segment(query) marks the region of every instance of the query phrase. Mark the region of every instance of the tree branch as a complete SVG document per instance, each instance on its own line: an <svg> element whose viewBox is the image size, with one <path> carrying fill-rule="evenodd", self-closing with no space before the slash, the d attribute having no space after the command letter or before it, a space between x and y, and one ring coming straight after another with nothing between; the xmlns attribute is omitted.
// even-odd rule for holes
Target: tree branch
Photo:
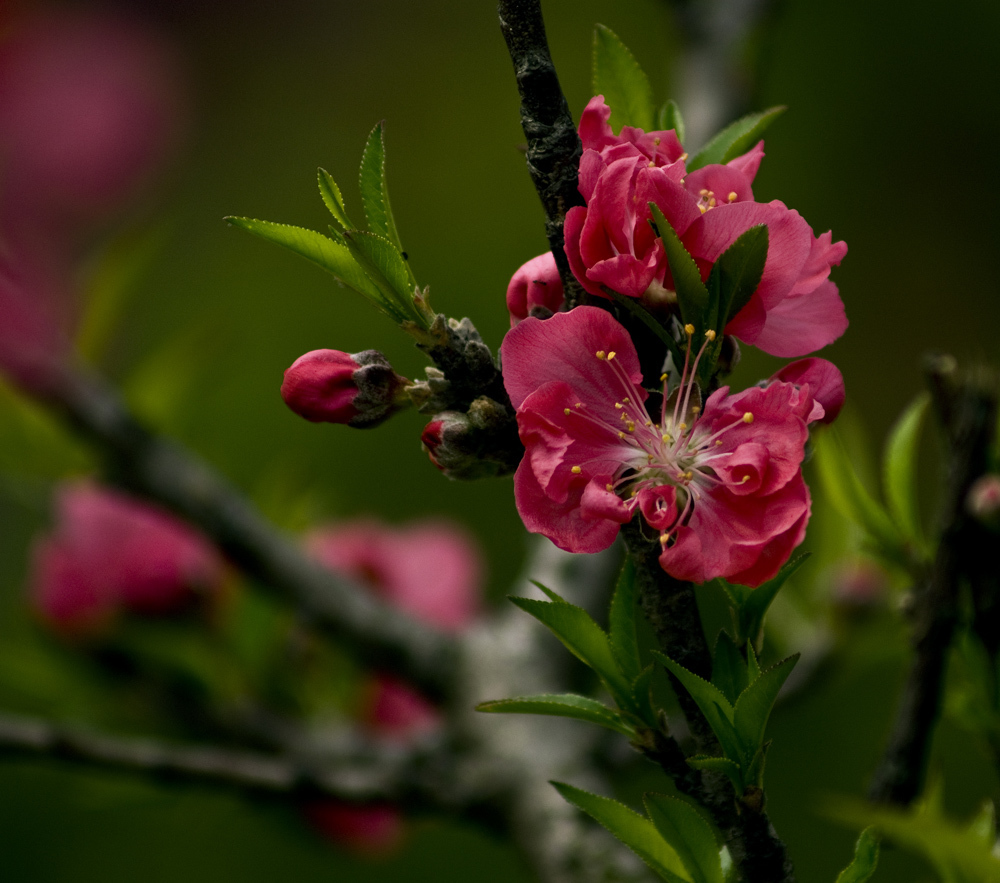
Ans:
<svg viewBox="0 0 1000 883"><path fill-rule="evenodd" d="M666 738L646 755L656 761L674 780L678 788L704 805L724 835L732 857L745 883L795 883L792 868L786 849L763 810L763 800L759 805L737 798L729 781L723 774L705 771L696 776L681 772L676 744ZM623 527L623 533L636 568L636 584L643 613L652 625L662 651L675 661L706 680L712 677L712 657L703 629L693 586L670 577L659 564L659 543L643 537L640 522L636 519ZM674 677L667 673L699 753L721 757L722 750L710 725L692 698Z"/></svg>
<svg viewBox="0 0 1000 883"><path fill-rule="evenodd" d="M991 541L983 526L968 514L965 504L972 482L986 471L997 422L997 380L981 374L956 381L954 361L948 356L930 359L927 372L935 409L944 430L948 450L947 481L942 509L942 530L935 558L923 586L917 591L913 611L913 659L902 693L893 728L883 755L869 786L870 801L907 806L920 793L925 776L930 742L940 710L947 658L957 621L960 583L966 578L975 585L981 583L986 565L982 551Z"/></svg>
<svg viewBox="0 0 1000 883"><path fill-rule="evenodd" d="M566 101L561 89L547 43L540 0L500 0L498 8L501 29L512 60L521 101L521 124L528 142L527 157L528 168L544 209L546 234L562 280L567 309L585 302L586 294L571 272L564 250L563 226L566 213L571 207L585 204L578 188L578 172L582 146Z"/></svg>
<svg viewBox="0 0 1000 883"><path fill-rule="evenodd" d="M194 455L150 431L131 415L116 392L92 376L67 372L47 390L46 399L102 454L110 479L123 488L161 504L199 528L240 568L300 607L315 622L352 651L363 662L395 673L415 684L432 699L451 696L458 648L454 639L416 621L308 557L296 542L266 522L252 506Z"/></svg>

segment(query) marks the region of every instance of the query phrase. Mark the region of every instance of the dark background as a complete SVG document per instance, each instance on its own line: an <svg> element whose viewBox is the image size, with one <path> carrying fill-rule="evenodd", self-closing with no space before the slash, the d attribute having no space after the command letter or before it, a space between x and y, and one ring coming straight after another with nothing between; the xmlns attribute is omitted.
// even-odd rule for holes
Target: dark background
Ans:
<svg viewBox="0 0 1000 883"><path fill-rule="evenodd" d="M328 221L314 184L317 164L332 172L358 216L357 163L371 126L385 118L388 174L396 219L413 267L441 312L471 318L494 349L509 324L502 297L512 271L545 248L541 210L523 165L516 89L491 0L292 2L134 4L174 35L188 64L194 115L187 150L141 221L160 216L170 223L164 247L128 304L113 343L101 356L102 370L136 389L135 406L212 462L283 525L298 528L315 519L374 514L393 522L438 513L463 521L479 536L489 560L489 594L499 599L520 567L526 544L507 480L469 484L450 483L429 466L418 442L421 420L407 414L370 433L307 423L291 415L277 396L282 370L311 348L380 349L409 377L423 366L405 336L313 266L224 225L223 215L238 214L322 228ZM920 388L919 355L930 348L952 352L964 363L997 358L998 175L997 171L1000 5L984 0L957 0L945 6L874 0L787 0L748 54L759 70L752 104L791 107L767 134L767 156L754 188L758 200L780 199L851 247L835 274L852 324L843 339L822 352L844 371L853 418L877 447L897 414ZM37 763L0 760L0 879L16 881L153 881L390 880L527 879L515 855L468 827L421 821L403 854L377 863L358 863L323 842L284 804L255 804L209 789L168 787ZM824 793L860 794L879 749L901 673L902 636L888 617L875 617L840 644L833 663L773 719L768 779L771 816L789 844L801 881L831 880L848 858L854 834L817 815ZM34 491L0 493L1 694L7 707L79 720L115 719L102 708L100 685L42 662L20 609L27 547L46 515ZM591 29L599 21L617 31L651 76L659 100L669 97L677 37L666 3L550 0L544 6L553 54L574 116L589 99ZM999 796L994 774L970 738L946 724L936 746L952 813L968 814L983 796ZM777 360L747 352L733 384L746 385L773 371ZM914 880L930 873L892 853L875 880ZM926 460L927 489L934 487L934 463Z"/></svg>

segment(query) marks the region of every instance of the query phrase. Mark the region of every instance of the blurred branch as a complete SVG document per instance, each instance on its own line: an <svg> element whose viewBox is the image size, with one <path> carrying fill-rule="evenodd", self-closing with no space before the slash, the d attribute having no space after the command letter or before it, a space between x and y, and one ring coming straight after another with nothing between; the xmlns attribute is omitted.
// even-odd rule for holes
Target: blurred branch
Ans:
<svg viewBox="0 0 1000 883"><path fill-rule="evenodd" d="M676 24L682 35L681 57L677 66L679 78L678 101L684 112L688 141L695 147L700 146L718 129L746 111L752 87L752 73L745 62L745 47L752 33L778 5L774 0L665 0L674 11Z"/></svg>
<svg viewBox="0 0 1000 883"><path fill-rule="evenodd" d="M539 0L499 0L498 9L501 29L512 60L521 101L521 124L528 142L527 157L528 168L544 209L546 234L562 280L568 309L583 302L586 295L571 271L564 250L563 226L566 213L571 207L585 204L578 188L578 172L582 147L550 54Z"/></svg>
<svg viewBox="0 0 1000 883"><path fill-rule="evenodd" d="M868 797L874 802L906 806L919 795L925 776L930 742L940 710L947 657L957 623L960 585L964 579L974 585L995 584L995 561L983 552L992 543L987 531L965 508L971 483L986 471L996 429L998 389L997 379L984 373L957 378L954 360L944 355L928 360L927 375L935 409L943 429L947 448L947 479L942 510L942 528L936 555L924 584L915 593L912 612L914 656L902 693L894 725L882 758L871 780Z"/></svg>
<svg viewBox="0 0 1000 883"><path fill-rule="evenodd" d="M795 883L792 867L785 847L763 809L763 794L755 802L743 799L746 795L735 795L729 780L721 773L704 771L697 775L684 761L678 745L668 736L661 734L657 744L647 755L661 766L680 790L702 803L722 832L744 883ZM706 680L712 676L712 655L704 634L693 585L673 579L659 564L660 543L644 538L638 519L623 526L623 534L636 567L636 584L643 613L652 626L661 650L673 660ZM699 754L722 756L722 750L710 725L693 699L673 675L667 673Z"/></svg>
<svg viewBox="0 0 1000 883"><path fill-rule="evenodd" d="M132 416L116 392L93 376L67 372L47 390L47 399L102 454L110 479L126 490L155 501L195 525L221 548L233 563L262 584L278 591L365 663L401 675L434 699L452 695L457 648L455 640L409 617L308 557L296 542L263 519L243 497L191 453L150 431Z"/></svg>

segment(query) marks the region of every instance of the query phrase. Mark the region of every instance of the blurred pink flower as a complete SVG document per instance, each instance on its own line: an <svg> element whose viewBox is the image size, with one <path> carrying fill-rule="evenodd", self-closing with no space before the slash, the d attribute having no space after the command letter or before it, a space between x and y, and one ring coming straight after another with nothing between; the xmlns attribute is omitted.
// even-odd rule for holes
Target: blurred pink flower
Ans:
<svg viewBox="0 0 1000 883"><path fill-rule="evenodd" d="M701 583L720 576L753 587L774 576L803 538L812 505L801 472L808 423L824 417L823 406L812 397L808 383L800 386L778 380L731 395L727 386L714 391L702 407L694 385L683 375L671 399L665 395L656 421L647 413L638 356L630 337L608 312L594 307L579 307L546 320L527 319L507 334L501 347L505 384L514 406L525 455L515 475L515 502L526 527L571 552L595 552L608 547L637 511L660 536L662 568L676 578Z"/></svg>
<svg viewBox="0 0 1000 883"><path fill-rule="evenodd" d="M195 592L218 589L225 575L224 564L215 549L183 522L149 504L85 481L64 485L55 496L55 530L37 540L33 552L30 587L33 603L44 620L54 627L70 631L90 632L121 609L152 615L169 612L192 598Z"/></svg>
<svg viewBox="0 0 1000 883"><path fill-rule="evenodd" d="M317 560L367 586L376 595L425 622L450 631L458 631L472 623L479 610L482 569L479 555L470 538L458 528L444 523L427 522L397 529L368 520L319 529L306 536L306 548ZM308 819L326 838L366 855L384 853L400 845L406 823L398 808L383 804L353 804L319 800L304 809ZM404 743L437 730L441 723L440 710L404 681L386 674L375 674L368 683L361 721L381 738Z"/></svg>
<svg viewBox="0 0 1000 883"><path fill-rule="evenodd" d="M38 236L48 244L62 245L65 236L75 238L80 229L102 223L123 209L140 193L178 144L184 113L179 62L165 38L133 18L81 10L54 9L11 21L0 49L0 165L4 170L0 227L8 237Z"/></svg>
<svg viewBox="0 0 1000 883"><path fill-rule="evenodd" d="M566 254L575 275L587 292L606 297L604 286L637 299L649 293L670 299L675 286L662 244L650 226L650 201L658 206L700 268L703 280L707 279L714 261L743 233L753 226L767 224L770 244L762 278L752 298L728 323L725 332L778 357L803 356L832 342L846 330L847 320L836 285L827 279L832 266L840 263L848 249L844 242L833 243L829 231L816 238L806 220L779 201L760 203L753 198L752 183L763 156L763 142L724 165L710 164L688 174L686 158L673 130L647 133L627 126L615 137L608 122L610 110L599 95L590 101L582 116L579 130L584 149L579 172L579 188L587 206L570 208L565 221Z"/></svg>

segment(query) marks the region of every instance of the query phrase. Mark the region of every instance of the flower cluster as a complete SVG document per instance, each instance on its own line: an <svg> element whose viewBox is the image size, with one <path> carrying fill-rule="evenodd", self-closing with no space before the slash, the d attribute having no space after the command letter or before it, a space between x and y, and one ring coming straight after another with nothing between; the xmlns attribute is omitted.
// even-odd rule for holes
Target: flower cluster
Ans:
<svg viewBox="0 0 1000 883"><path fill-rule="evenodd" d="M848 325L836 285L828 279L831 267L840 263L847 250L845 242L833 242L829 231L816 238L806 220L779 201L756 203L751 186L764 155L763 142L725 165L713 164L688 172L687 156L673 131L649 132L625 126L617 137L608 123L611 111L599 95L584 110L579 129L584 148L578 184L587 206L570 209L565 222L566 253L575 276L589 293L605 296L605 287L631 297L661 301L675 299L674 283L661 240L650 226L650 201L658 206L707 279L712 264L743 233L755 225L766 224L771 242L762 278L751 300L727 323L726 332L773 355L791 358L806 355L834 341Z"/></svg>
<svg viewBox="0 0 1000 883"><path fill-rule="evenodd" d="M631 336L609 311L588 305L544 318L562 306L547 296L555 262L536 257L516 273L507 292L512 326L501 347L505 384L514 407L525 454L515 476L515 501L525 526L572 552L595 552L612 544L622 524L638 516L661 543L660 565L675 578L701 583L719 577L753 587L774 576L804 536L812 502L801 472L810 423L833 421L844 400L843 379L834 364L812 357L788 364L765 383L734 394L724 385L702 400L700 361L715 358L717 332L709 329L704 340L694 341L695 326L682 326L688 342L682 368L669 356L659 379L663 390L651 391ZM780 202L756 203L751 186L763 156L763 142L728 163L687 170L687 156L674 131L646 132L626 126L616 137L608 124L610 110L599 95L587 105L578 130L584 147L578 185L587 205L571 209L565 220L566 252L573 273L586 291L609 300L608 289L639 300L641 305L676 313L677 294L661 235L653 226L651 204L659 208L706 281L716 260L746 231L761 224L768 228L768 251L755 290L727 321L724 332L778 356L803 356L835 340L848 324L836 286L827 277L847 251L827 233L817 238L803 218Z"/></svg>
<svg viewBox="0 0 1000 883"><path fill-rule="evenodd" d="M482 564L470 538L451 525L427 522L396 530L371 521L316 530L305 539L308 552L330 569L353 577L382 599L430 625L456 632L468 627L478 614ZM375 673L366 685L362 721L375 737L407 743L437 730L442 722L438 709L407 683L384 673ZM404 819L396 807L383 804L347 804L327 800L310 803L304 810L314 826L333 841L366 853L384 851L399 843L404 831Z"/></svg>
<svg viewBox="0 0 1000 883"><path fill-rule="evenodd" d="M199 592L217 591L226 576L223 561L212 546L185 524L161 510L117 492L85 482L64 485L55 496L55 529L35 542L29 588L35 606L42 618L56 629L75 633L99 631L102 625L122 610L148 614L162 614L184 605Z"/></svg>

